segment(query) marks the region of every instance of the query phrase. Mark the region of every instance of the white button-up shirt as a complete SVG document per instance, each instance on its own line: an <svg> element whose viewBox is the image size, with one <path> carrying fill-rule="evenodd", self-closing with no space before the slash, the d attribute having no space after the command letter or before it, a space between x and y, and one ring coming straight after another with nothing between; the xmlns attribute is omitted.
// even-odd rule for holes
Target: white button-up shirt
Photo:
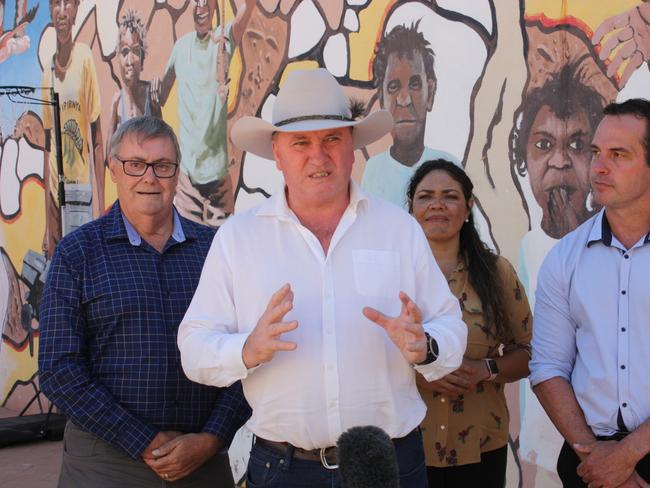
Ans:
<svg viewBox="0 0 650 488"><path fill-rule="evenodd" d="M588 423L595 435L610 436L618 430L617 414L620 409L626 428L633 430L650 417L650 375L648 371L650 348L650 233L629 249L622 245L611 232L603 210L562 239L550 252L541 268L537 287L534 319L530 381L533 386L554 377L560 377L570 382Z"/></svg>
<svg viewBox="0 0 650 488"><path fill-rule="evenodd" d="M398 295L402 289L422 308L424 329L438 341L440 357L433 363L416 367L431 381L458 368L466 346L466 325L462 322L458 300L451 294L418 223L403 210L363 192L352 182L350 201L334 233L327 254L315 236L301 224L287 204L283 191L254 209L230 218L217 234L208 255L197 291L180 327L178 340L184 371L191 380L222 387L241 379L245 395L254 412L247 426L259 437L310 449L333 446L342 432L355 425L377 425L393 437L403 437L422 422L426 408L416 388L414 370L383 329L363 316L363 306L371 306L388 315L399 316L401 305ZM285 283L290 283L294 294L293 307L284 320L298 320L299 328L283 335L282 340L297 342L297 350L277 352L271 361L247 371L242 359L243 344L258 321L273 294Z"/></svg>

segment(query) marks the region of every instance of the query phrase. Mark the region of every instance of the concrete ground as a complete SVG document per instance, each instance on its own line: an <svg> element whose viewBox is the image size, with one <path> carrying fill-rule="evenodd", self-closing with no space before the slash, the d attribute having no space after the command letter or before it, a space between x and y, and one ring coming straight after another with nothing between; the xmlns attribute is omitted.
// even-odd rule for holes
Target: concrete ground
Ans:
<svg viewBox="0 0 650 488"><path fill-rule="evenodd" d="M20 444L8 447L0 448L0 488L56 488L62 455L63 441L55 442L44 440L35 442Z"/></svg>
<svg viewBox="0 0 650 488"><path fill-rule="evenodd" d="M55 442L44 440L13 445L8 447L0 448L0 488L56 488L62 455L63 441ZM13 417L16 413L0 406L0 418Z"/></svg>

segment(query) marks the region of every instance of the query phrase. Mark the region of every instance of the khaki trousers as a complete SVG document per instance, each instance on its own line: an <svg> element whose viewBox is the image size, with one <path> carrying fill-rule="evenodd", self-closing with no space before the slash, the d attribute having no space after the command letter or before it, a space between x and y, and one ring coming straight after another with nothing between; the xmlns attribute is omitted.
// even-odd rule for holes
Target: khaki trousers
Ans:
<svg viewBox="0 0 650 488"><path fill-rule="evenodd" d="M227 452L220 453L210 459L185 478L174 482L166 482L158 477L142 460L134 460L121 451L92 434L84 431L68 420L65 429L63 459L58 488L77 488L81 487L108 488L234 488L234 483Z"/></svg>

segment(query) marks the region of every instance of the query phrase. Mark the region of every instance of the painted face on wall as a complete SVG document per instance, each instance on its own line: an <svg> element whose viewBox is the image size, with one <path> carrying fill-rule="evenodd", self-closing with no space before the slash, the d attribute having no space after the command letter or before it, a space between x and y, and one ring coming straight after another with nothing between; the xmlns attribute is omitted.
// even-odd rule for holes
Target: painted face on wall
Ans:
<svg viewBox="0 0 650 488"><path fill-rule="evenodd" d="M70 42L72 35L72 28L76 18L79 2L79 0L50 0L50 12L52 21L56 34L58 43Z"/></svg>
<svg viewBox="0 0 650 488"><path fill-rule="evenodd" d="M132 85L139 82L143 59L142 47L140 38L137 33L127 29L124 33L120 35L120 40L118 50L118 56L122 79L126 85Z"/></svg>
<svg viewBox="0 0 650 488"><path fill-rule="evenodd" d="M212 21L216 7L216 0L193 0L194 4L194 9L193 14L195 26L195 30L198 36L202 38L212 30Z"/></svg>
<svg viewBox="0 0 650 488"><path fill-rule="evenodd" d="M395 145L419 145L423 144L427 112L432 108L435 91L435 81L427 78L422 55L418 52L414 52L411 60L406 56L402 57L394 53L389 55L385 74L381 88L381 107L390 111L394 119L394 126L391 132Z"/></svg>
<svg viewBox="0 0 650 488"><path fill-rule="evenodd" d="M576 112L566 119L559 119L546 104L538 112L532 125L526 148L526 157L529 179L534 196L543 211L542 228L550 237L560 238L572 230L589 217L590 212L587 208L586 203L590 188L589 177L590 151L589 147L592 131L587 114L583 111Z"/></svg>

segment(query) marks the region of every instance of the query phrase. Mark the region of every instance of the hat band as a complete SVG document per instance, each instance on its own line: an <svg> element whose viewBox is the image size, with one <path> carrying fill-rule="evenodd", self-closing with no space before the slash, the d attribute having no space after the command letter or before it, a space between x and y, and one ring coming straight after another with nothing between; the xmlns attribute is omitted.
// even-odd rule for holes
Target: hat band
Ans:
<svg viewBox="0 0 650 488"><path fill-rule="evenodd" d="M274 124L277 128L291 123L299 122L309 120L330 120L349 121L353 121L354 119L347 117L339 115L310 115L306 116L303 116L291 118L286 119L281 121Z"/></svg>

